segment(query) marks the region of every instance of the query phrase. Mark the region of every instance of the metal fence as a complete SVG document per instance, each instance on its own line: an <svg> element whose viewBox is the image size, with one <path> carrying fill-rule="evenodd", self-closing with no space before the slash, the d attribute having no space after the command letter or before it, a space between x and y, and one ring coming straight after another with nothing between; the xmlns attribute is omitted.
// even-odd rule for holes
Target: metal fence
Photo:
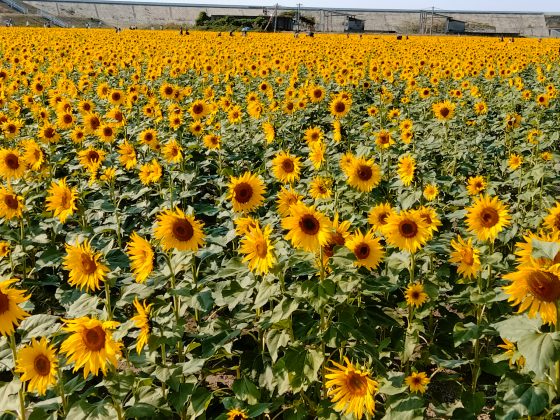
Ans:
<svg viewBox="0 0 560 420"><path fill-rule="evenodd" d="M53 24L60 27L68 27L68 24L64 21L42 10L38 10L38 15L44 18L49 21Z"/></svg>
<svg viewBox="0 0 560 420"><path fill-rule="evenodd" d="M1 1L9 6L14 9L24 14L28 14L28 9L24 6L11 0L0 0Z"/></svg>

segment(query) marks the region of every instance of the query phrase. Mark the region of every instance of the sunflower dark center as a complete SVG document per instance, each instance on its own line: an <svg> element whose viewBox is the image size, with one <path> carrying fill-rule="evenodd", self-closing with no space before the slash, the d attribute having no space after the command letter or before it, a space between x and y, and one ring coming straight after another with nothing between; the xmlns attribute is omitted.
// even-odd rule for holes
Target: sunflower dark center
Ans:
<svg viewBox="0 0 560 420"><path fill-rule="evenodd" d="M175 221L172 228L173 234L175 238L181 241L189 241L193 237L194 233L193 227L188 220L181 219L176 221Z"/></svg>
<svg viewBox="0 0 560 420"><path fill-rule="evenodd" d="M287 173L291 173L293 172L295 168L294 165L293 160L288 158L289 159L284 159L282 162L282 169Z"/></svg>
<svg viewBox="0 0 560 420"><path fill-rule="evenodd" d="M11 194L7 194L4 198L4 202L7 207L13 210L17 210L19 206L19 203L16 197L17 196L15 196Z"/></svg>
<svg viewBox="0 0 560 420"><path fill-rule="evenodd" d="M65 209L71 208L70 207L70 195L67 191L63 191L60 198L60 206Z"/></svg>
<svg viewBox="0 0 560 420"><path fill-rule="evenodd" d="M147 142L151 142L153 139L153 134L149 132L145 134L144 139Z"/></svg>
<svg viewBox="0 0 560 420"><path fill-rule="evenodd" d="M418 228L417 223L411 220L404 220L399 226L399 230L401 235L406 238L411 238L415 237L418 232Z"/></svg>
<svg viewBox="0 0 560 420"><path fill-rule="evenodd" d="M465 265L472 266L474 263L474 256L472 250L468 249L464 251L462 261Z"/></svg>
<svg viewBox="0 0 560 420"><path fill-rule="evenodd" d="M193 113L199 115L197 114L201 114L203 111L203 106L201 104L197 104L193 106Z"/></svg>
<svg viewBox="0 0 560 420"><path fill-rule="evenodd" d="M103 130L103 134L108 137L113 135L113 131L111 127L105 127Z"/></svg>
<svg viewBox="0 0 560 420"><path fill-rule="evenodd" d="M446 107L442 107L440 110L440 115L445 118L446 117L450 114L450 110Z"/></svg>
<svg viewBox="0 0 560 420"><path fill-rule="evenodd" d="M299 222L299 225L301 229L305 234L309 235L313 235L317 234L320 228L320 224L319 222L313 215L307 214L302 217Z"/></svg>
<svg viewBox="0 0 560 420"><path fill-rule="evenodd" d="M44 136L47 138L53 138L55 135L56 134L54 129L51 127L47 127L44 131Z"/></svg>
<svg viewBox="0 0 560 420"><path fill-rule="evenodd" d="M99 156L98 152L92 150L88 152L88 156L87 156L89 161L92 162L98 162L99 158Z"/></svg>
<svg viewBox="0 0 560 420"><path fill-rule="evenodd" d="M5 163L8 168L12 170L17 170L20 166L19 162L19 158L14 154L10 153L5 158Z"/></svg>
<svg viewBox="0 0 560 420"><path fill-rule="evenodd" d="M63 122L67 124L71 123L73 121L73 117L69 114L65 114L63 117Z"/></svg>
<svg viewBox="0 0 560 420"><path fill-rule="evenodd" d="M167 88L166 86L164 90L166 95L170 95L173 94L173 88L168 86Z"/></svg>
<svg viewBox="0 0 560 420"><path fill-rule="evenodd" d="M499 215L497 211L495 209L491 208L486 208L481 211L480 217L481 225L486 228L490 228L494 226L498 223L499 219Z"/></svg>
<svg viewBox="0 0 560 420"><path fill-rule="evenodd" d="M379 223L383 225L386 224L386 220L389 215L390 214L386 212L382 212L384 213L379 214L378 219Z"/></svg>
<svg viewBox="0 0 560 420"><path fill-rule="evenodd" d="M114 101L118 101L122 98L121 97L120 93L116 92L113 92L112 95L112 100Z"/></svg>
<svg viewBox="0 0 560 420"><path fill-rule="evenodd" d="M315 89L313 92L313 96L318 99L321 98L323 93L322 92L320 89Z"/></svg>
<svg viewBox="0 0 560 420"><path fill-rule="evenodd" d="M420 292L416 290L413 290L410 294L411 299L415 301L419 299L420 297Z"/></svg>
<svg viewBox="0 0 560 420"><path fill-rule="evenodd" d="M240 182L242 183L237 184L234 189L234 196L236 201L242 204L246 203L252 198L253 194L253 189L250 184L249 184L245 182Z"/></svg>
<svg viewBox="0 0 560 420"><path fill-rule="evenodd" d="M422 382L420 377L418 376L416 376L412 378L412 382L413 384L419 386L417 385L421 385L421 381Z"/></svg>
<svg viewBox="0 0 560 420"><path fill-rule="evenodd" d="M346 105L342 102L340 101L335 104L334 108L337 113L341 113L345 111L346 109Z"/></svg>
<svg viewBox="0 0 560 420"><path fill-rule="evenodd" d="M359 244L355 247L354 252L357 258L360 259L365 259L369 256L370 252L370 248L368 244L364 243L360 243L362 244Z"/></svg>
<svg viewBox="0 0 560 420"><path fill-rule="evenodd" d="M385 144L389 143L389 136L387 134L383 134L379 136L379 141L381 144Z"/></svg>
<svg viewBox="0 0 560 420"><path fill-rule="evenodd" d="M232 420L244 420L247 418L242 414L236 414L234 415Z"/></svg>
<svg viewBox="0 0 560 420"><path fill-rule="evenodd" d="M370 166L366 165L360 165L357 169L356 173L361 181L368 181L372 178L373 172Z"/></svg>
<svg viewBox="0 0 560 420"><path fill-rule="evenodd" d="M17 131L17 127L13 124L9 124L7 127L7 131L12 134L16 132Z"/></svg>
<svg viewBox="0 0 560 420"><path fill-rule="evenodd" d="M51 367L51 363L49 359L45 355L41 354L34 358L34 367L36 372L41 376L46 376L50 373Z"/></svg>
<svg viewBox="0 0 560 420"><path fill-rule="evenodd" d="M256 253L259 258L264 258L267 256L268 252L268 248L266 242L267 241L262 240L258 240L255 245L255 249Z"/></svg>
<svg viewBox="0 0 560 420"><path fill-rule="evenodd" d="M90 329L86 327L86 331L82 335L84 344L89 350L94 351L100 351L105 345L105 338L106 334L104 330L103 330L101 326L97 326Z"/></svg>
<svg viewBox="0 0 560 420"><path fill-rule="evenodd" d="M92 274L97 270L97 266L96 262L91 256L84 254L82 254L81 259L82 269L84 273L88 275Z"/></svg>
<svg viewBox="0 0 560 420"><path fill-rule="evenodd" d="M90 126L92 129L96 129L100 126L100 122L98 118L96 117L94 117L90 119Z"/></svg>
<svg viewBox="0 0 560 420"><path fill-rule="evenodd" d="M554 274L545 271L535 270L530 273L527 278L527 284L533 296L544 302L554 302L560 298L560 278Z"/></svg>
<svg viewBox="0 0 560 420"><path fill-rule="evenodd" d="M556 229L560 230L560 212L559 215L558 213L554 219L554 220L553 224Z"/></svg>
<svg viewBox="0 0 560 420"><path fill-rule="evenodd" d="M0 316L9 310L9 299L7 295L1 292L0 293Z"/></svg>
<svg viewBox="0 0 560 420"><path fill-rule="evenodd" d="M353 372L347 374L346 384L347 386L349 396L361 396L366 395L368 387L367 384L367 378Z"/></svg>

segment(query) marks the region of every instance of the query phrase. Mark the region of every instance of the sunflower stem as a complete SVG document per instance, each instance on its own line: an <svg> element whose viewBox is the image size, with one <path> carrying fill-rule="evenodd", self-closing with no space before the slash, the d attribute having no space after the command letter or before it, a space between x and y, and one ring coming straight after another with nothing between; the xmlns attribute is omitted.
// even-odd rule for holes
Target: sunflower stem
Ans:
<svg viewBox="0 0 560 420"><path fill-rule="evenodd" d="M180 325L180 303L178 295L174 294L173 297L173 308L175 320L178 329ZM176 284L176 279L173 266L171 260L171 251L166 256L166 261L167 261L171 276L170 280L171 282L171 289L175 292ZM184 362L183 341L183 332L182 330L180 339L178 343L177 342L177 347L179 362Z"/></svg>
<svg viewBox="0 0 560 420"><path fill-rule="evenodd" d="M106 307L108 319L110 321L112 321L113 317L110 294L110 287L107 278L104 282L105 287Z"/></svg>
<svg viewBox="0 0 560 420"><path fill-rule="evenodd" d="M58 387L62 405L62 416L66 418L67 412L67 402L65 393L64 388L64 384L62 370L59 365L57 368L58 372Z"/></svg>
<svg viewBox="0 0 560 420"><path fill-rule="evenodd" d="M122 248L122 239L120 225L120 218L118 208L118 203L116 199L114 182L114 178L110 182L110 192L111 198L113 202L114 208L114 212L116 227L117 241L119 248Z"/></svg>
<svg viewBox="0 0 560 420"><path fill-rule="evenodd" d="M556 375L555 380L556 378L556 396L557 398L560 394L560 360L555 361L555 371ZM560 332L560 300L557 300L556 303L556 315L555 332Z"/></svg>
<svg viewBox="0 0 560 420"><path fill-rule="evenodd" d="M26 264L26 258L27 256L25 252L24 238L25 236L24 221L23 216L20 220L20 244L22 248L23 254L23 267L22 278L24 282L26 279L26 270L27 272Z"/></svg>
<svg viewBox="0 0 560 420"><path fill-rule="evenodd" d="M20 419L25 420L25 383L20 380L22 382L20 388L18 392L20 408ZM16 372L17 360L17 354L15 337L15 333L10 334L10 345L12 352L14 363L14 376L16 375L15 370Z"/></svg>

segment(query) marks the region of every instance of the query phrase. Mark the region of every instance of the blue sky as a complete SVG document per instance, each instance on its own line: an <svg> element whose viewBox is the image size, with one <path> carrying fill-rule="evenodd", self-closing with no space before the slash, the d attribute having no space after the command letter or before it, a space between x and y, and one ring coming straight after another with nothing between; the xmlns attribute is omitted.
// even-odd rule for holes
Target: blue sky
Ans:
<svg viewBox="0 0 560 420"><path fill-rule="evenodd" d="M294 7L299 2L303 7L356 8L393 9L428 9L433 6L440 9L457 10L514 11L527 11L560 12L560 1L556 0L534 0L530 1L524 0L496 0L492 1L484 0L455 1L443 0L343 0L267 0L263 1L251 0L164 0L160 0L166 2L188 3L195 4L217 4L240 5L271 6L277 2L280 6ZM157 0L145 0L148 1L159 1Z"/></svg>

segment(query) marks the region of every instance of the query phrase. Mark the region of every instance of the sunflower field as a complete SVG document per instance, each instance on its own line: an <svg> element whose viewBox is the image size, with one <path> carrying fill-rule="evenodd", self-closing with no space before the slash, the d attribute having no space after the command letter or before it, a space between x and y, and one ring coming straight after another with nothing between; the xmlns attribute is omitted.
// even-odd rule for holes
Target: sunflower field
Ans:
<svg viewBox="0 0 560 420"><path fill-rule="evenodd" d="M288 419L555 418L560 415L560 40L447 37L413 37L401 41L392 36L257 34L227 36L210 32L142 31L0 28L0 419Z"/></svg>

